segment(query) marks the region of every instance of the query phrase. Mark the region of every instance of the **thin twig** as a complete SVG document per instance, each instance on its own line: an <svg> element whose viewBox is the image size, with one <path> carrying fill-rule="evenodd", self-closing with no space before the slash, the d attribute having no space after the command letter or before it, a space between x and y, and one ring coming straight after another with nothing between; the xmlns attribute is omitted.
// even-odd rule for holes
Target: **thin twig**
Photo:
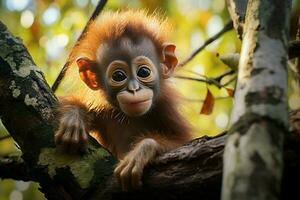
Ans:
<svg viewBox="0 0 300 200"><path fill-rule="evenodd" d="M214 85L220 88L221 87L220 83L215 80L212 78L200 78L190 77L178 75L177 75L175 76L174 77L174 78L186 80L196 81L200 82L204 82L210 85Z"/></svg>
<svg viewBox="0 0 300 200"><path fill-rule="evenodd" d="M234 74L236 72L234 70L230 70L228 71L223 74L221 74L221 75L214 78L216 81L221 82L222 79L226 76Z"/></svg>
<svg viewBox="0 0 300 200"><path fill-rule="evenodd" d="M108 0L100 0L97 5L90 18L84 28L77 40L73 48L79 43L85 34L87 30L87 29L91 23L99 14L102 11ZM53 84L51 88L54 92L56 91L60 83L65 76L65 74L67 70L69 67L69 65L73 63L73 59L72 61L70 58L72 54L72 50L68 57L67 61L64 65L56 79Z"/></svg>
<svg viewBox="0 0 300 200"><path fill-rule="evenodd" d="M204 100L202 99L198 99L186 98L182 98L183 100L188 102L195 103L204 102ZM222 100L232 98L231 96L227 96L225 97L219 97L213 98L216 100Z"/></svg>
<svg viewBox="0 0 300 200"><path fill-rule="evenodd" d="M226 87L228 85L232 82L236 80L237 76L233 76L231 79L226 82L227 83L222 84L222 87Z"/></svg>
<svg viewBox="0 0 300 200"><path fill-rule="evenodd" d="M11 138L11 135L7 135L0 137L0 141L10 138Z"/></svg>
<svg viewBox="0 0 300 200"><path fill-rule="evenodd" d="M199 73L192 70L181 68L180 69L181 73L182 71L185 72L190 73L197 76L204 78L208 78L204 75Z"/></svg>
<svg viewBox="0 0 300 200"><path fill-rule="evenodd" d="M211 43L217 39L222 35L233 28L233 23L231 19L223 28L222 30L221 30L213 36L206 40L205 43L196 50L187 58L177 65L180 67L184 66L185 65L189 62L200 52L207 46Z"/></svg>
<svg viewBox="0 0 300 200"><path fill-rule="evenodd" d="M179 75L175 75L174 78L186 80L202 82L206 83L210 85L214 85L218 87L219 88L225 87L226 86L236 79L236 76L234 77L224 84L221 84L222 79L226 76L234 74L236 72L233 70L232 70L225 72L226 73L220 75L216 77L208 77L204 75L199 74L195 72L194 74L195 74L201 77L202 78L192 77L185 76Z"/></svg>

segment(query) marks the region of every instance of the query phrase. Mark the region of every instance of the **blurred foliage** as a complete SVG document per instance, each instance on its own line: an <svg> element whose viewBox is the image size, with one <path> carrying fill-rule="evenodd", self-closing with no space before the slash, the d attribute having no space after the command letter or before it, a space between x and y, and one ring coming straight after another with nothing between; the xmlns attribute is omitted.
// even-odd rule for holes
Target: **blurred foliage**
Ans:
<svg viewBox="0 0 300 200"><path fill-rule="evenodd" d="M52 84L64 63L69 52L94 8L98 0L0 0L0 20L5 23L13 34L23 39L24 43L28 48L35 62L43 71L49 84ZM208 38L220 30L229 19L229 17L224 0L109 0L105 10L116 10L124 8L146 9L150 12L157 11L167 16L174 29L170 41L176 43L179 60L186 58ZM193 81L174 79L176 86L182 95L182 110L194 127L195 137L206 135L215 135L225 130L228 126L232 102L232 98L228 97L228 92L225 87L220 89L215 86ZM199 74L211 77L220 75L231 68L221 62L216 54L223 55L229 53L240 52L241 44L232 29L210 45L185 66L175 71L179 75L200 78ZM0 200L9 199L13 200L26 199L43 199L43 195L37 191L38 184L30 184L18 181L4 180L0 182ZM200 115L203 101L208 87L216 100L211 115ZM300 107L299 86L291 78L289 92L290 98L289 103L291 108ZM0 141L0 156L12 153L19 152L11 138ZM298 12L300 7L299 1L293 1L293 8L291 32L291 38L297 29ZM0 137L8 134L2 126L0 130ZM234 83L226 87L233 89ZM58 92L63 95L63 88ZM226 77L224 82L231 77Z"/></svg>

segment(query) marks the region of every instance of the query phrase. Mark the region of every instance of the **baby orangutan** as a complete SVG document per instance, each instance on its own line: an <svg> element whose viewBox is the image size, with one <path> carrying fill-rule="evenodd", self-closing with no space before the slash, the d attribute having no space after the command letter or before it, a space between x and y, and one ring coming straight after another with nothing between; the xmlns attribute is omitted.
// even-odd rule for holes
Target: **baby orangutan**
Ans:
<svg viewBox="0 0 300 200"><path fill-rule="evenodd" d="M168 79L177 65L177 59L174 53L175 45L166 42L166 37L169 29L166 22L154 16L149 16L142 11L126 11L114 13L107 12L98 17L89 25L86 33L74 49L70 57L76 61L80 75L70 77L75 81L80 79L86 84L70 96L65 97L60 100L60 124L55 136L56 143L77 151L86 146L89 133L97 139L101 144L120 160L114 172L123 190L135 189L141 186L141 180L144 167L150 163L159 155L182 145L191 139L189 126L177 110L177 97Z"/></svg>

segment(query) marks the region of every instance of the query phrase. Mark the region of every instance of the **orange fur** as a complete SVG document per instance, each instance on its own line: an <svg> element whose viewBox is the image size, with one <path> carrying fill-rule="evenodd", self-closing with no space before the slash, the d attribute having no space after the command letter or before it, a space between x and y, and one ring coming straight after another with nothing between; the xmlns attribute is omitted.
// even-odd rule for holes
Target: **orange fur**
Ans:
<svg viewBox="0 0 300 200"><path fill-rule="evenodd" d="M170 29L170 25L168 24L166 20L162 20L154 14L149 16L145 11L139 11L127 10L129 11L111 12L106 12L102 14L94 21L89 25L85 34L81 40L79 44L77 44L71 56L71 60L75 60L79 57L84 56L92 60L95 60L97 51L100 45L109 40L114 40L121 37L126 30L131 30L136 33L139 33L139 35L144 35L152 40L156 47L159 53L160 51L161 53L162 45L165 42Z"/></svg>
<svg viewBox="0 0 300 200"><path fill-rule="evenodd" d="M120 39L128 31L136 36L144 36L150 39L155 46L157 52L160 56L160 60L154 60L161 63L157 67L171 64L164 70L160 70L159 91L159 95L156 100L152 100L152 107L147 114L137 117L131 117L127 116L119 109L112 106L107 99L105 91L100 88L97 90L90 89L79 77L78 68L74 67L69 68L74 74L68 75L69 79L74 86L72 91L72 96L61 100L60 110L60 125L55 137L56 142L65 146L77 149L81 146L80 142L85 143L86 137L88 133L93 135L98 141L113 153L120 161L114 172L119 182L124 190L140 187L144 168L156 158L160 154L175 148L185 143L191 139L189 124L183 118L178 110L178 97L169 80L169 76L168 70L172 71L177 63L177 59L174 53L175 46L168 46L170 49L169 54L164 55L164 45L170 29L166 21L159 18L155 15L148 15L143 11L130 11L116 13L106 12L89 25L87 31L75 48L71 54L70 62L73 62L80 57L86 57L95 62L99 47L107 41ZM150 49L146 45L144 49Z"/></svg>
<svg viewBox="0 0 300 200"><path fill-rule="evenodd" d="M165 43L170 32L171 27L167 20L161 18L156 14L149 15L143 10L136 11L132 10L128 10L126 11L112 12L108 11L103 13L99 16L88 26L87 30L82 38L72 51L69 60L73 64L80 57L86 57L91 60L95 60L98 48L102 44L106 41L117 39L128 29L145 36L152 40L158 52L161 52L163 47L164 41ZM68 69L66 77L73 77L71 78L66 78L65 83L69 86L63 90L73 95L92 109L100 109L110 107L110 104L108 103L104 94L100 92L91 90L80 80L77 66L72 66Z"/></svg>

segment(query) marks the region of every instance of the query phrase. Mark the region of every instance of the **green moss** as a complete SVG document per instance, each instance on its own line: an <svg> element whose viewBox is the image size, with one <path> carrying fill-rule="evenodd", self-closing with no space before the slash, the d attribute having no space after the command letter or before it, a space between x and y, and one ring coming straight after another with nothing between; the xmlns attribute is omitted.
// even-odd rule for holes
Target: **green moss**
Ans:
<svg viewBox="0 0 300 200"><path fill-rule="evenodd" d="M53 178L56 174L56 169L69 167L71 172L78 183L83 189L88 188L92 180L95 173L94 169L94 165L96 161L104 158L108 156L108 152L101 148L95 149L90 153L83 156L66 154L59 152L54 148L43 148L40 154L38 164L43 166L47 166L49 175Z"/></svg>

